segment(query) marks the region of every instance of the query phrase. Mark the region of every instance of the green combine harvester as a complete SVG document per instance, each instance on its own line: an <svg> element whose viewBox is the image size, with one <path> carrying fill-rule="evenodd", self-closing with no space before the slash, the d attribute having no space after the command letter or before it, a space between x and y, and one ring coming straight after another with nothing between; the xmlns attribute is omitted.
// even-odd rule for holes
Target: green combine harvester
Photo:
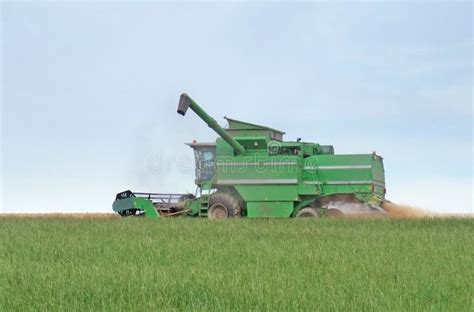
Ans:
<svg viewBox="0 0 474 312"><path fill-rule="evenodd" d="M382 157L375 153L367 154L335 155L333 146L300 141L283 141L284 132L267 127L227 118L228 128L224 129L193 100L186 94L181 94L177 112L184 116L188 109L192 110L212 129L220 136L213 143L191 143L187 144L194 150L197 189L195 194L140 193L128 190L117 194L112 209L123 216L145 216L152 219L160 217L177 216L204 217L212 219L220 219L240 217L261 218L316 217L361 214L385 214L381 206L385 199L386 190Z"/></svg>

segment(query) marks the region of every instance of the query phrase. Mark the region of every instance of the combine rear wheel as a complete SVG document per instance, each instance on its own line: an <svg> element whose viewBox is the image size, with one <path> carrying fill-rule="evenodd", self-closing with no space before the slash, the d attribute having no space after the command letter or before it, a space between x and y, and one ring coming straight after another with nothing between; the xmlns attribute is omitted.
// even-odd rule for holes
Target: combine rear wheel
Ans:
<svg viewBox="0 0 474 312"><path fill-rule="evenodd" d="M316 208L308 207L302 209L297 213L296 217L303 218L313 218L318 217L318 213Z"/></svg>
<svg viewBox="0 0 474 312"><path fill-rule="evenodd" d="M241 208L239 204L239 201L230 194L222 192L217 192L210 196L208 215L208 219L223 219L235 217L240 217Z"/></svg>
<svg viewBox="0 0 474 312"><path fill-rule="evenodd" d="M321 211L321 216L330 217L337 217L335 218L350 216L360 217L373 216L384 216L385 214L384 210L377 206L372 205L368 203L362 202L353 194L336 194L333 195L322 197L315 200L311 205L313 207Z"/></svg>

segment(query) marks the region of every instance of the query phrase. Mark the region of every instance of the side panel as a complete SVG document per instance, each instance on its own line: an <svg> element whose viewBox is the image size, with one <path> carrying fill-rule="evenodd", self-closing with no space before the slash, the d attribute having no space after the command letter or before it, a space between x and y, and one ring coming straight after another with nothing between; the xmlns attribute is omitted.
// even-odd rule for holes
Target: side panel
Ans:
<svg viewBox="0 0 474 312"><path fill-rule="evenodd" d="M250 218L286 218L290 217L290 216L293 211L293 202L273 201L265 201L261 202L247 202L247 216Z"/></svg>
<svg viewBox="0 0 474 312"><path fill-rule="evenodd" d="M117 200L116 199L113 203L112 207L114 212L119 212L131 209L135 209L134 198L132 197L128 197L130 198L126 198Z"/></svg>
<svg viewBox="0 0 474 312"><path fill-rule="evenodd" d="M356 154L354 155L319 155L306 158L303 168L303 179L302 184L314 186L314 194L327 195L341 193L355 193L361 200L368 201L375 197L383 199L385 186L382 157L370 154ZM310 195L310 190L307 185L305 188L301 187L304 192L299 194Z"/></svg>
<svg viewBox="0 0 474 312"><path fill-rule="evenodd" d="M379 196L383 199L385 195L386 190L385 189L385 178L383 162L383 158L381 156L377 156L373 159L372 164L372 177L374 185L374 193L378 196Z"/></svg>
<svg viewBox="0 0 474 312"><path fill-rule="evenodd" d="M155 219L159 217L158 213L156 209L151 201L147 199L138 197L130 197L122 199L118 200L115 200L113 204L113 210L117 212L132 209L136 209L144 211L147 218L151 219Z"/></svg>
<svg viewBox="0 0 474 312"><path fill-rule="evenodd" d="M218 156L216 166L217 177L216 182L216 186L234 186L245 201L294 201L298 200L297 193L301 169L300 164L302 159L298 156L289 156L277 155L273 156L258 154L248 154L244 156Z"/></svg>
<svg viewBox="0 0 474 312"><path fill-rule="evenodd" d="M297 201L298 199L297 188L296 184L294 185L235 185L235 188L239 193L245 201Z"/></svg>

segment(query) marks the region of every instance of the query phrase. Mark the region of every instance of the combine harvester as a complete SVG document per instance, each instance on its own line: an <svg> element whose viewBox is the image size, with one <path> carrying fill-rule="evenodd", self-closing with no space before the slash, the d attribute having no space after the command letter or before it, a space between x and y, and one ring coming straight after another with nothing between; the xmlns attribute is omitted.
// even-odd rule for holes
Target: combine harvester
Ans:
<svg viewBox="0 0 474 312"><path fill-rule="evenodd" d="M184 116L188 109L192 110L212 129L220 136L214 143L191 143L187 144L194 150L196 169L196 194L139 193L128 190L117 194L116 199L113 204L113 210L124 216L145 216L151 219L168 216L179 216L206 217L212 219L220 219L240 217L262 218L317 217L323 216L373 214L384 215L384 210L380 207L385 200L385 181L382 157L375 153L369 154L335 155L333 146L298 141L283 141L284 132L267 127L227 118L228 128L224 129L193 100L186 94L181 94L177 112Z"/></svg>

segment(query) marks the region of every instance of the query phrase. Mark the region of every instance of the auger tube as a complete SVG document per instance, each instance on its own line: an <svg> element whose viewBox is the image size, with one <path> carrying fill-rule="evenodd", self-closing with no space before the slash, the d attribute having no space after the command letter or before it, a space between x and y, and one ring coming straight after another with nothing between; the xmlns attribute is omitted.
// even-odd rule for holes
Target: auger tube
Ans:
<svg viewBox="0 0 474 312"><path fill-rule="evenodd" d="M224 129L217 123L217 121L210 116L190 97L186 93L182 93L180 97L177 113L183 116L185 115L188 108L191 108L200 118L232 147L236 154L244 154L246 151L244 147L239 143Z"/></svg>

